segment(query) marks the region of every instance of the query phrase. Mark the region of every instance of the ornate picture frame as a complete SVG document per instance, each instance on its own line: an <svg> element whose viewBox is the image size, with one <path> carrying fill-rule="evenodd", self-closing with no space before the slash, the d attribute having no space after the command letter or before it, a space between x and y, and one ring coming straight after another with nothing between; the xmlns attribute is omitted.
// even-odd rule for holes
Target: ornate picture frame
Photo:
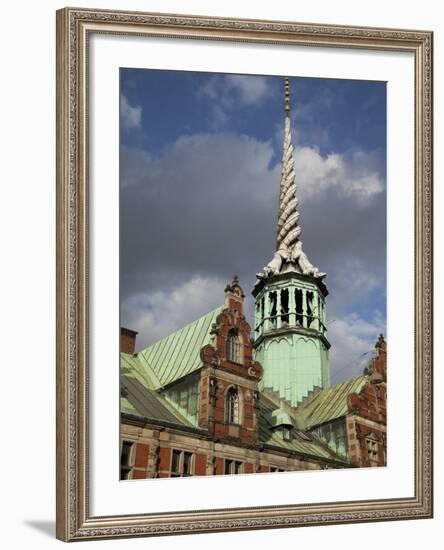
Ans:
<svg viewBox="0 0 444 550"><path fill-rule="evenodd" d="M342 26L160 14L108 11L89 9L65 8L57 12L57 401L57 538L64 541L139 536L212 532L358 522L429 518L433 515L432 413L432 195L432 58L433 32L422 31ZM414 224L415 285L414 300L415 317L414 352L414 496L373 500L366 499L349 501L182 511L96 516L90 512L89 427L90 404L89 399L89 278L89 218L95 214L89 199L88 43L94 34L214 41L229 43L277 44L318 48L337 48L411 53L414 57L415 69L414 99L415 143L414 160L415 201Z"/></svg>

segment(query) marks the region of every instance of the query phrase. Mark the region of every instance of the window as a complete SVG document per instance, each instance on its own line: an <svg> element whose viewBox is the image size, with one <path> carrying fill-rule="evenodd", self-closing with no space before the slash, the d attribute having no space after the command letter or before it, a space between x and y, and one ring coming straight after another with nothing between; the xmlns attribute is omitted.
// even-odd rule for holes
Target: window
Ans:
<svg viewBox="0 0 444 550"><path fill-rule="evenodd" d="M237 363L242 363L242 353L241 344L239 336L235 330L231 329L228 333L227 337L226 348L226 356L227 360Z"/></svg>
<svg viewBox="0 0 444 550"><path fill-rule="evenodd" d="M295 292L295 296L296 318L296 324L300 326L304 326L303 307L303 291L300 289L296 289Z"/></svg>
<svg viewBox="0 0 444 550"><path fill-rule="evenodd" d="M242 473L242 462L234 460L225 460L224 474L227 475L234 474L238 474Z"/></svg>
<svg viewBox="0 0 444 550"><path fill-rule="evenodd" d="M272 290L269 294L269 305L270 317L270 321L272 328L276 328L277 322L277 292Z"/></svg>
<svg viewBox="0 0 444 550"><path fill-rule="evenodd" d="M182 451L173 449L172 453L171 472L171 477L186 477L192 475L192 470L193 454L190 452Z"/></svg>
<svg viewBox="0 0 444 550"><path fill-rule="evenodd" d="M237 389L231 387L227 392L226 404L227 410L227 422L233 424L239 424L239 397Z"/></svg>
<svg viewBox="0 0 444 550"><path fill-rule="evenodd" d="M310 328L313 321L314 309L314 296L313 292L308 292L307 290L306 294L307 306L307 328Z"/></svg>
<svg viewBox="0 0 444 550"><path fill-rule="evenodd" d="M270 467L270 472L283 472L286 470L276 467Z"/></svg>
<svg viewBox="0 0 444 550"><path fill-rule="evenodd" d="M281 292L281 326L284 327L288 325L289 321L289 290L284 288Z"/></svg>
<svg viewBox="0 0 444 550"><path fill-rule="evenodd" d="M124 480L125 479L130 479L130 475L132 467L131 464L132 455L132 451L134 444L133 442L123 441L121 451L121 466L120 479Z"/></svg>
<svg viewBox="0 0 444 550"><path fill-rule="evenodd" d="M284 426L283 429L283 439L286 441L290 441L291 439L291 428L286 426Z"/></svg>

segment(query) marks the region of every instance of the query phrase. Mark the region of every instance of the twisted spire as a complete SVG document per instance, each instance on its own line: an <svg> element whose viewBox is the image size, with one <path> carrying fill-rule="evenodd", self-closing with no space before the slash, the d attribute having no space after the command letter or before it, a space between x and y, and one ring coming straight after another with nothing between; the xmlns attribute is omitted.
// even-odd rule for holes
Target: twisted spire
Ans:
<svg viewBox="0 0 444 550"><path fill-rule="evenodd" d="M296 195L296 189L293 150L290 117L290 100L289 79L285 78L285 118L283 150L280 189L279 209L277 229L277 239L276 250L281 251L286 256L292 253L293 248L297 241L301 232L301 228L298 224L299 214L297 210L298 202Z"/></svg>
<svg viewBox="0 0 444 550"><path fill-rule="evenodd" d="M285 97L284 104L285 114L284 137L280 185L279 208L277 228L276 251L272 259L257 276L260 280L281 273L292 271L322 279L327 275L321 272L311 264L302 248L302 243L299 239L302 230L299 224L298 200L296 196L296 188L293 151L290 117L290 90L289 79L285 77Z"/></svg>

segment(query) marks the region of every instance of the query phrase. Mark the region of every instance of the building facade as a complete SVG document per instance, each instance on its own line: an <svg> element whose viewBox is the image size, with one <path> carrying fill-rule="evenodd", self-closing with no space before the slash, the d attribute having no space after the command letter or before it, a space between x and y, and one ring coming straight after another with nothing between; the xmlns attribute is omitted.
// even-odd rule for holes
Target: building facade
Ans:
<svg viewBox="0 0 444 550"><path fill-rule="evenodd" d="M127 346L121 356L121 478L171 477L189 475L213 475L346 467L348 463L315 435L298 429L292 416L284 409L282 404L259 390L259 383L263 375L262 366L253 358L253 343L249 326L243 313L244 293L236 278L225 288L225 302L223 306L137 354L128 349L128 330L122 330L122 344Z"/></svg>
<svg viewBox="0 0 444 550"><path fill-rule="evenodd" d="M375 356L362 376L331 386L326 311L327 288L324 281L326 275L311 264L302 246L291 136L289 82L285 79L285 123L276 247L273 257L258 275L252 294L255 300L253 332L244 314L244 293L236 276L226 287L224 301L220 307L135 354L136 331L121 328L121 479L132 479L200 475L220 475L316 469L384 466L386 462L386 344L382 336L377 342Z"/></svg>

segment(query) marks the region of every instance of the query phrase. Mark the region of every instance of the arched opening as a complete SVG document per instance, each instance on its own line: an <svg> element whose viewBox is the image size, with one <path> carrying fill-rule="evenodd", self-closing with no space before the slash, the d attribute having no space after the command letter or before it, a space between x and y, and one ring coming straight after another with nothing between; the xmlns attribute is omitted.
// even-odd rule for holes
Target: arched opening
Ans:
<svg viewBox="0 0 444 550"><path fill-rule="evenodd" d="M296 325L303 326L303 319L304 321L303 314L303 291L300 289L296 289L295 294L296 317Z"/></svg>
<svg viewBox="0 0 444 550"><path fill-rule="evenodd" d="M277 324L277 293L276 291L272 291L270 292L269 293L269 306L270 324L273 329L276 328Z"/></svg>
<svg viewBox="0 0 444 550"><path fill-rule="evenodd" d="M307 291L306 295L307 305L307 328L311 328L314 318L314 296L313 292L311 292Z"/></svg>
<svg viewBox="0 0 444 550"><path fill-rule="evenodd" d="M242 363L242 344L239 335L236 330L232 329L228 332L226 344L226 360L237 363Z"/></svg>
<svg viewBox="0 0 444 550"><path fill-rule="evenodd" d="M227 392L226 399L226 414L227 422L233 424L240 424L240 415L239 396L238 391L235 387L230 387Z"/></svg>
<svg viewBox="0 0 444 550"><path fill-rule="evenodd" d="M281 326L283 327L288 326L289 322L289 290L284 288L281 292Z"/></svg>

